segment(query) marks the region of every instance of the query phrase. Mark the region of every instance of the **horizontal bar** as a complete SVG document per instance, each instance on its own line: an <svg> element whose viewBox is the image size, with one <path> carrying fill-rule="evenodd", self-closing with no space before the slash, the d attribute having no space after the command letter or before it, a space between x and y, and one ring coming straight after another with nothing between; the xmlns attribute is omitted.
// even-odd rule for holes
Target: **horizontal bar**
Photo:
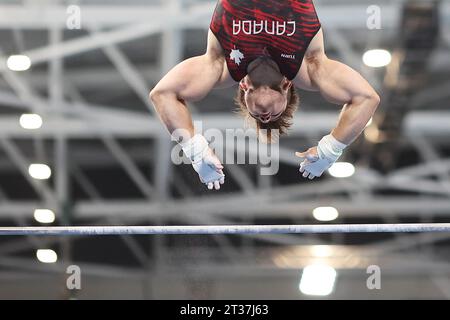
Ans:
<svg viewBox="0 0 450 320"><path fill-rule="evenodd" d="M66 227L0 227L0 236L23 236L27 235L42 236L74 236L79 235L83 236L126 235L159 235L163 234L180 235L198 235L221 234L313 234L336 233L395 233L450 232L450 223L433 223L429 224L351 224L345 225L341 224L319 225L247 225L195 226L88 226Z"/></svg>

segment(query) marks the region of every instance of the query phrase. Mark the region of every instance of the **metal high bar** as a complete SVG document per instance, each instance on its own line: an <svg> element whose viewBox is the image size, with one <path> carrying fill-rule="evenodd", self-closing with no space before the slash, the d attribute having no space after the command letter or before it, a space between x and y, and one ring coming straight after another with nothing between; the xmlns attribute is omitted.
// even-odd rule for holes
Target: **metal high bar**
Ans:
<svg viewBox="0 0 450 320"><path fill-rule="evenodd" d="M352 233L415 233L450 232L450 223L428 223L424 224L329 224L307 225L243 225L193 226L75 226L53 227L0 227L0 236L25 236L29 235L38 236L95 236L118 235L160 235L164 234L175 235L193 235L234 234L315 234Z"/></svg>

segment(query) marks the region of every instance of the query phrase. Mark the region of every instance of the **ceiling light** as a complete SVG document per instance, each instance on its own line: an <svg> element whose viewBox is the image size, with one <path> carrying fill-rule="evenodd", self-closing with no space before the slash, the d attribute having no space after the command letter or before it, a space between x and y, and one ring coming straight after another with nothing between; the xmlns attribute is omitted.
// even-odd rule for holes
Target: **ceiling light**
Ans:
<svg viewBox="0 0 450 320"><path fill-rule="evenodd" d="M301 279L300 283L299 288L302 293L306 295L323 296L328 296L333 292L335 285L337 274L336 270L330 266L324 265L311 265L304 268Z"/></svg>
<svg viewBox="0 0 450 320"><path fill-rule="evenodd" d="M51 171L50 167L44 164L31 164L28 171L31 177L38 180L46 180L50 178L51 176Z"/></svg>
<svg viewBox="0 0 450 320"><path fill-rule="evenodd" d="M55 215L53 211L52 210L44 209L36 209L34 212L34 216L35 220L41 223L53 223L55 220Z"/></svg>
<svg viewBox="0 0 450 320"><path fill-rule="evenodd" d="M39 261L43 263L55 263L58 259L56 252L50 249L40 249L36 251L36 256Z"/></svg>
<svg viewBox="0 0 450 320"><path fill-rule="evenodd" d="M43 123L42 118L37 114L23 114L20 118L19 122L22 128L30 130L33 130L41 128Z"/></svg>
<svg viewBox="0 0 450 320"><path fill-rule="evenodd" d="M7 67L12 71L24 71L28 70L31 66L31 61L29 57L24 55L11 55L7 60Z"/></svg>
<svg viewBox="0 0 450 320"><path fill-rule="evenodd" d="M355 174L356 170L353 164L345 162L338 162L334 164L333 164L331 168L328 171L330 175L336 178L347 178L352 176Z"/></svg>
<svg viewBox="0 0 450 320"><path fill-rule="evenodd" d="M367 66L375 68L384 67L390 64L392 60L392 56L390 52L386 50L380 49L373 49L375 50L370 50L366 52L363 56L363 61Z"/></svg>
<svg viewBox="0 0 450 320"><path fill-rule="evenodd" d="M319 207L313 210L313 217L319 221L332 221L337 219L339 215L339 213L337 209L333 207Z"/></svg>

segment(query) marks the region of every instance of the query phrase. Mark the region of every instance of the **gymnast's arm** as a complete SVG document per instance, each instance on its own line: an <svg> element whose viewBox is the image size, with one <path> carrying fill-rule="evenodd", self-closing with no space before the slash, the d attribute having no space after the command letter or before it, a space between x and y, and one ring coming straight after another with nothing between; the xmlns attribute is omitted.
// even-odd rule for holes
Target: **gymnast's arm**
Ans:
<svg viewBox="0 0 450 320"><path fill-rule="evenodd" d="M224 69L225 62L221 49L211 31L210 30L208 38L208 47L207 51L204 55L195 57L184 61L172 69L156 86L150 93L150 98L161 120L171 134L178 129L181 134L189 134L189 137L184 136L182 137L185 141L194 136L194 129L190 112L187 107L187 102L194 102L200 100L206 96L213 88L222 87L229 81Z"/></svg>
<svg viewBox="0 0 450 320"><path fill-rule="evenodd" d="M210 189L219 190L226 180L221 162L210 147L207 140L200 134L196 134L191 115L187 107L187 102L201 100L214 88L224 87L231 78L225 65L225 61L220 45L210 30L208 40L208 49L204 55L189 59L179 64L164 77L150 93L150 98L161 120L172 136L181 146L185 155L191 160L193 168L198 174L201 181Z"/></svg>
<svg viewBox="0 0 450 320"><path fill-rule="evenodd" d="M308 70L313 83L328 101L335 104L344 105L337 125L331 134L339 141L346 145L351 144L360 135L375 112L380 103L380 98L376 92L362 76L354 70L347 66L339 62L331 60L324 55L311 57L308 63Z"/></svg>
<svg viewBox="0 0 450 320"><path fill-rule="evenodd" d="M346 145L350 144L362 133L370 119L374 114L380 103L380 98L376 92L366 80L357 72L348 66L339 62L329 59L324 52L322 31L320 31L311 44L305 56L304 64L297 80L298 87L303 87L310 90L319 91L324 98L329 102L343 106L338 123L332 133L337 140Z"/></svg>
<svg viewBox="0 0 450 320"><path fill-rule="evenodd" d="M324 51L322 30L313 40L305 56L302 68L293 83L297 86L308 90L319 91L329 102L344 105L337 125L330 134L322 138L317 147L311 148L305 152L295 154L302 160L300 171L305 178L313 179L319 177L339 159L346 147L350 144L360 135L375 112L380 102L379 96L366 80L358 73L344 64L328 59Z"/></svg>

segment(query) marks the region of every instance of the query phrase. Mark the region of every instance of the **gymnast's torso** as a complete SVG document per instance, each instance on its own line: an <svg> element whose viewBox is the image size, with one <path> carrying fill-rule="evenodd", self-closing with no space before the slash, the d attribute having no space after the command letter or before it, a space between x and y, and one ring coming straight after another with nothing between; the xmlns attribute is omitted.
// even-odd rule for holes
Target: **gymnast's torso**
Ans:
<svg viewBox="0 0 450 320"><path fill-rule="evenodd" d="M210 28L220 44L224 53L229 73L234 81L240 81L248 74L247 69L252 62L261 57L268 57L276 62L282 74L289 80L293 80L299 71L309 45L318 32L321 26L312 0L219 0L212 18Z"/></svg>

